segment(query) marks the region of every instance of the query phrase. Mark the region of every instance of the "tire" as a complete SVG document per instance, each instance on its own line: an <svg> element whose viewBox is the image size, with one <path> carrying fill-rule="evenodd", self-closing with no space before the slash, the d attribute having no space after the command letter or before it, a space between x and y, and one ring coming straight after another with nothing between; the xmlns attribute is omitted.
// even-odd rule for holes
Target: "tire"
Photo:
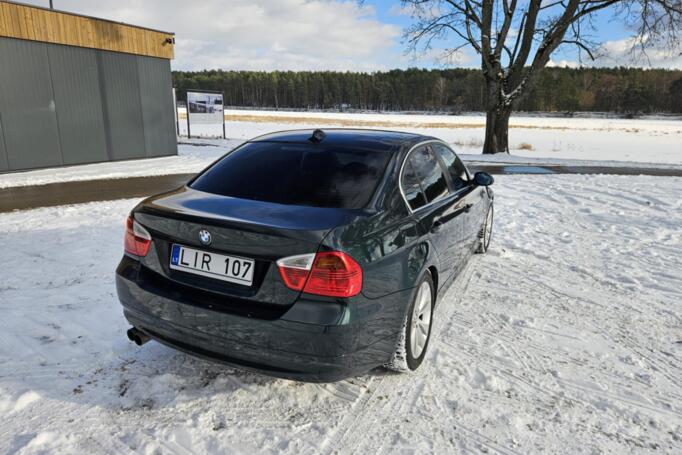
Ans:
<svg viewBox="0 0 682 455"><path fill-rule="evenodd" d="M485 254L489 247L492 235L493 224L494 216L494 210L492 202L490 205L483 224L478 234L479 241L476 251L477 254Z"/></svg>
<svg viewBox="0 0 682 455"><path fill-rule="evenodd" d="M416 370L421 364L427 351L433 324L433 313L435 302L435 296L433 280L431 274L427 272L419 281L414 295L406 313L396 348L391 360L385 365L387 369L400 372L408 372Z"/></svg>

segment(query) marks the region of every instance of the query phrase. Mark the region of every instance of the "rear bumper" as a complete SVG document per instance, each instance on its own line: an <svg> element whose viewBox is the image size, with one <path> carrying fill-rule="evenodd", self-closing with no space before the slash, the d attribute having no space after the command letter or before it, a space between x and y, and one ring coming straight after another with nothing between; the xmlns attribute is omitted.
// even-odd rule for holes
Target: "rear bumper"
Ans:
<svg viewBox="0 0 682 455"><path fill-rule="evenodd" d="M321 324L288 320L287 315L300 314L291 310L276 320L266 320L216 311L172 299L144 289L130 273L121 273L120 266L116 278L118 296L124 308L124 315L131 324L159 342L182 351L201 357L229 364L240 368L278 377L313 382L330 382L363 373L386 362L392 354L400 325L387 316L386 306L405 314L393 304L401 298L395 294L385 302L374 300L353 305L355 313L343 315L336 324ZM320 311L330 311L324 305L320 303ZM407 302L409 295L402 298ZM294 303L292 310L299 304Z"/></svg>
<svg viewBox="0 0 682 455"><path fill-rule="evenodd" d="M251 344L225 336L210 334L153 318L126 309L124 313L127 320L134 326L146 333L154 340L168 346L198 357L220 362L246 370L282 378L311 382L332 382L363 373L385 362L389 357L367 357L365 350L336 356L310 355L265 348L256 344ZM302 342L306 336L293 330L279 328L269 333L274 337L278 337L284 342ZM339 335L326 334L325 338L339 338Z"/></svg>

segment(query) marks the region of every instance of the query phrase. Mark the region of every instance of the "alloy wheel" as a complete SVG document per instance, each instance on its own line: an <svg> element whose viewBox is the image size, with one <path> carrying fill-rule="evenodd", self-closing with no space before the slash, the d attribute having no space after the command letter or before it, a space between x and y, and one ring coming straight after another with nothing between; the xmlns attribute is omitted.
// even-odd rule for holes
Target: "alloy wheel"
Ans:
<svg viewBox="0 0 682 455"><path fill-rule="evenodd" d="M423 282L419 288L417 297L415 301L411 322L410 333L410 348L412 355L415 359L421 356L429 339L432 311L432 293L431 288L428 282Z"/></svg>

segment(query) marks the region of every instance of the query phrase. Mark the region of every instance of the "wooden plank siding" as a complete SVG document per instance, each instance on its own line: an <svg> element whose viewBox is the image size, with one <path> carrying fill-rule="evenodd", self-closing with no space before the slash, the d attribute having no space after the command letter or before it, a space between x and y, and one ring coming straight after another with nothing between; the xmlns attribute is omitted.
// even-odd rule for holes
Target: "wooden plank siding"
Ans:
<svg viewBox="0 0 682 455"><path fill-rule="evenodd" d="M170 59L174 58L174 44L165 42L169 38L174 40L174 34L74 14L0 0L0 36L28 40L75 46Z"/></svg>

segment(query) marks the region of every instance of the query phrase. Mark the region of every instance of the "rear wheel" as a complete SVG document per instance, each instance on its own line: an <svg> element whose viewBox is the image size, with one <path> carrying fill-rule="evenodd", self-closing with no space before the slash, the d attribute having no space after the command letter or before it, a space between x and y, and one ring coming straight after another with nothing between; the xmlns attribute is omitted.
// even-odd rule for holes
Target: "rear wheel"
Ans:
<svg viewBox="0 0 682 455"><path fill-rule="evenodd" d="M492 234L494 211L493 204L491 203L488 210L484 223L481 228L478 235L479 240L479 244L476 253L483 254L487 252L490 242Z"/></svg>
<svg viewBox="0 0 682 455"><path fill-rule="evenodd" d="M389 363L384 366L392 371L406 372L416 370L422 362L425 356L430 338L434 303L434 285L430 273L426 273L419 282L416 292L406 314L402 330L396 349Z"/></svg>

